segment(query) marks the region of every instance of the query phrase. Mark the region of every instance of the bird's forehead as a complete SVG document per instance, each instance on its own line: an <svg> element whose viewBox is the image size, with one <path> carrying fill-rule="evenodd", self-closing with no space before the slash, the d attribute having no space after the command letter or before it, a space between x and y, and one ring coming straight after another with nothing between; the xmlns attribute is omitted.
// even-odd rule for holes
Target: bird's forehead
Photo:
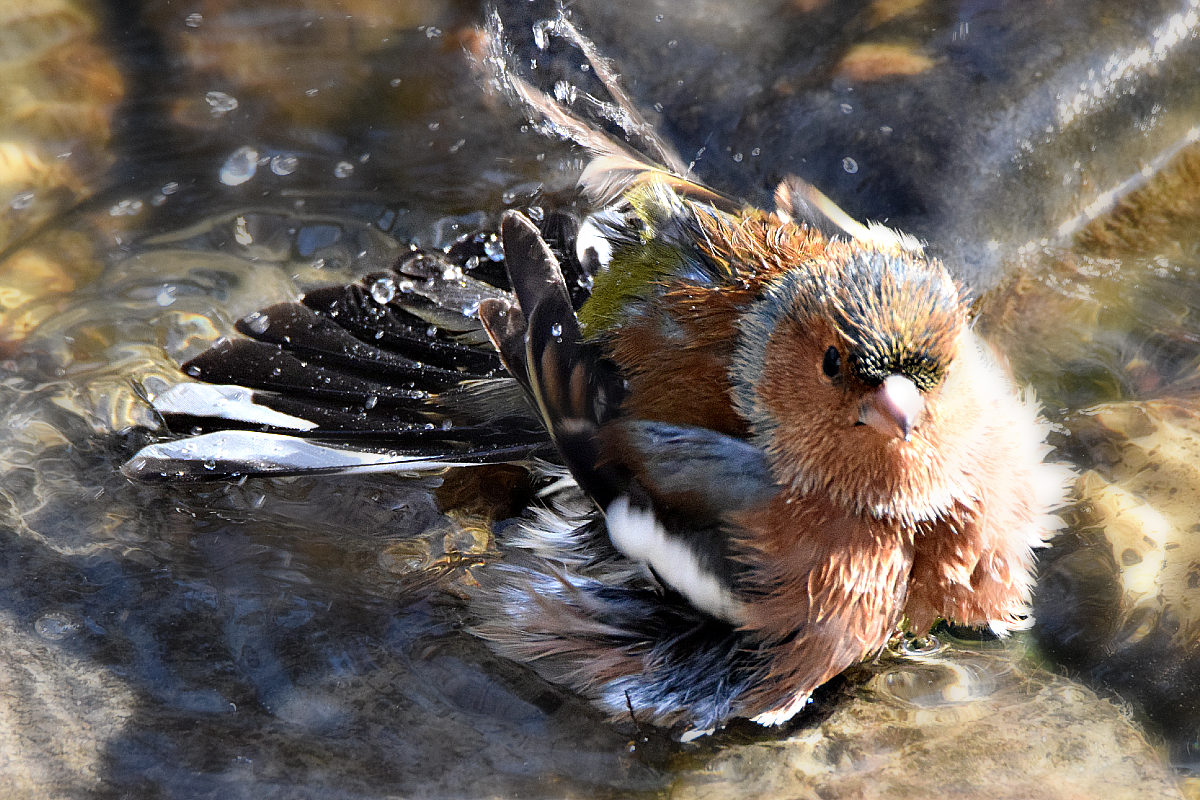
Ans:
<svg viewBox="0 0 1200 800"><path fill-rule="evenodd" d="M824 312L834 328L849 345L852 366L866 382L875 383L894 373L909 375L924 390L937 382L953 354L956 340L966 322L965 305L960 290L940 264L911 256L858 250L836 267L823 297Z"/></svg>
<svg viewBox="0 0 1200 800"><path fill-rule="evenodd" d="M877 383L892 372L909 375L924 389L936 383L954 352L955 344L966 322L965 303L961 291L939 263L914 256L851 247L824 262L794 270L774 288L776 309L802 328L812 331L828 330L845 345L851 366L867 383Z"/></svg>

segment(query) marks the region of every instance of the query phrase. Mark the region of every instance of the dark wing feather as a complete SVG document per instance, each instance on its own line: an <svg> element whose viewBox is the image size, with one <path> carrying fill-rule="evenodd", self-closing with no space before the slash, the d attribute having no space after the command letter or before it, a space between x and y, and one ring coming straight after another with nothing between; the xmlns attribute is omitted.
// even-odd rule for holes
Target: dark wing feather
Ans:
<svg viewBox="0 0 1200 800"><path fill-rule="evenodd" d="M621 420L605 427L603 434L603 456L606 461L620 463L643 488L649 497L664 508L684 509L698 517L716 518L767 502L778 491L764 451L749 442L704 428L643 420Z"/></svg>
<svg viewBox="0 0 1200 800"><path fill-rule="evenodd" d="M391 270L366 276L352 285L314 290L297 303L280 303L249 315L236 324L240 337L220 341L182 367L185 374L204 383L180 383L151 399L171 434L189 436L150 445L130 460L125 472L140 478L218 478L234 474L293 474L297 472L434 469L453 464L527 460L531 455L553 456L539 416L524 399L482 330L488 309L510 303L497 235L482 233L464 237L444 251L413 251L400 258ZM548 214L543 221L558 238L571 236L574 223L562 215ZM555 308L581 301L565 291L560 270L556 282ZM588 283L577 262L568 261L568 268L579 288Z"/></svg>
<svg viewBox="0 0 1200 800"><path fill-rule="evenodd" d="M559 261L534 224L525 215L509 211L502 218L501 235L510 280L518 305L514 307L491 301L480 308L483 324L509 371L526 388L563 459L580 486L602 504L619 490L612 485L613 477L598 462L598 444L594 436L599 426L615 416L623 391L619 375L597 345L584 342Z"/></svg>
<svg viewBox="0 0 1200 800"><path fill-rule="evenodd" d="M737 578L744 568L734 549L730 534L734 526L730 515L766 502L779 491L764 452L749 442L700 427L677 425L655 421L622 419L609 424L600 431L601 461L610 472L625 477L625 494L631 506L652 512L658 527L658 535L684 546L702 572L713 576L725 590L736 596ZM662 582L692 599L695 586L679 582L677 557L655 544L647 561Z"/></svg>

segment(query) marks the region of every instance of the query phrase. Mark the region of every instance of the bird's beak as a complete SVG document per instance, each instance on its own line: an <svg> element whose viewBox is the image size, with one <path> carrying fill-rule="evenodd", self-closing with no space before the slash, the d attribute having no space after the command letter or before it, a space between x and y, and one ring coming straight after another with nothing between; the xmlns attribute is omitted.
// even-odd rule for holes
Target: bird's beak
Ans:
<svg viewBox="0 0 1200 800"><path fill-rule="evenodd" d="M908 440L912 431L921 420L925 405L924 399L912 380L901 375L894 374L887 377L878 387L868 394L860 408L859 422L871 426L886 436Z"/></svg>

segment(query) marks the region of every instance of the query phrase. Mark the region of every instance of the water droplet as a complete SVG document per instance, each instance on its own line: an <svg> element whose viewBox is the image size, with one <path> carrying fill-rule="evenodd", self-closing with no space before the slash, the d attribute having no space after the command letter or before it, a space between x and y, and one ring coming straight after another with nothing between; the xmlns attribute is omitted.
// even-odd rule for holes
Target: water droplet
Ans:
<svg viewBox="0 0 1200 800"><path fill-rule="evenodd" d="M654 102L653 107L654 111L658 113L662 113L664 109L663 103L659 102Z"/></svg>
<svg viewBox="0 0 1200 800"><path fill-rule="evenodd" d="M268 316L259 312L254 312L243 318L242 323L253 333L259 335L265 334L270 325L270 320Z"/></svg>
<svg viewBox="0 0 1200 800"><path fill-rule="evenodd" d="M464 146L466 142L466 138L460 138L449 147L448 150L451 153L456 153Z"/></svg>
<svg viewBox="0 0 1200 800"><path fill-rule="evenodd" d="M657 14L655 17L655 22L659 23L663 22L664 18L664 14Z"/></svg>
<svg viewBox="0 0 1200 800"><path fill-rule="evenodd" d="M403 82L401 78L393 78L389 80L389 85L393 88L400 86Z"/></svg>
<svg viewBox="0 0 1200 800"><path fill-rule="evenodd" d="M78 632L81 628L80 623L67 614L60 612L50 612L38 618L34 625L35 630L39 636L50 641L60 641Z"/></svg>
<svg viewBox="0 0 1200 800"><path fill-rule="evenodd" d="M761 155L761 147L756 147L751 150L751 157L757 157Z"/></svg>
<svg viewBox="0 0 1200 800"><path fill-rule="evenodd" d="M463 280L464 276L462 269L457 265L451 264L448 265L442 270L441 277L444 281L454 282Z"/></svg>
<svg viewBox="0 0 1200 800"><path fill-rule="evenodd" d="M133 198L120 200L110 208L109 215L114 217L123 216L134 216L141 212L143 208L143 203L140 199Z"/></svg>
<svg viewBox="0 0 1200 800"><path fill-rule="evenodd" d="M409 279L403 279L397 283L397 289L404 294L409 294L415 289L415 285L413 281Z"/></svg>
<svg viewBox="0 0 1200 800"><path fill-rule="evenodd" d="M201 369L197 366L193 365L186 368L185 373L192 377L200 377L201 373Z"/></svg>
<svg viewBox="0 0 1200 800"><path fill-rule="evenodd" d="M242 146L232 153L221 167L219 173L219 179L222 184L229 186L237 186L249 181L256 174L259 155L257 150L250 146Z"/></svg>
<svg viewBox="0 0 1200 800"><path fill-rule="evenodd" d="M859 168L858 164L855 159L847 156L842 161L842 166L845 172L851 174L855 174Z"/></svg>
<svg viewBox="0 0 1200 800"><path fill-rule="evenodd" d="M474 317L477 315L480 305L480 301L476 300L476 301L465 303L461 306L460 310L463 315L467 317Z"/></svg>
<svg viewBox="0 0 1200 800"><path fill-rule="evenodd" d="M208 91L205 96L205 101L210 106L210 111L214 117L220 117L238 108L239 103L236 97L220 91Z"/></svg>
<svg viewBox="0 0 1200 800"><path fill-rule="evenodd" d="M363 404L364 409L368 411L376 407L379 401L379 397L375 395L369 395L365 400Z"/></svg>
<svg viewBox="0 0 1200 800"><path fill-rule="evenodd" d="M484 250L485 254L491 261L496 262L504 260L503 247L497 236L493 234L484 243Z"/></svg>
<svg viewBox="0 0 1200 800"><path fill-rule="evenodd" d="M442 36L442 32L439 28L432 26L425 28L425 33L426 37L430 39L437 38Z"/></svg>
<svg viewBox="0 0 1200 800"><path fill-rule="evenodd" d="M211 459L205 459L202 463L202 465L205 470L212 471L216 469L216 460L209 458Z"/></svg>
<svg viewBox="0 0 1200 800"><path fill-rule="evenodd" d="M544 221L544 209L539 206L531 206L527 209L527 213L530 219L536 222Z"/></svg>
<svg viewBox="0 0 1200 800"><path fill-rule="evenodd" d="M452 420L446 419L441 422L441 430L446 431L453 429L453 424Z"/></svg>
<svg viewBox="0 0 1200 800"><path fill-rule="evenodd" d="M198 12L194 12L187 15L184 20L185 26L191 28L199 28L203 23L204 19L202 14Z"/></svg>
<svg viewBox="0 0 1200 800"><path fill-rule="evenodd" d="M532 28L535 46L540 50L545 50L548 45L550 36L556 33L557 27L557 21L552 18L547 20L542 20L534 24Z"/></svg>
<svg viewBox="0 0 1200 800"><path fill-rule="evenodd" d="M438 327L435 325L431 325L427 327L425 332L428 337L436 337L438 333Z"/></svg>
<svg viewBox="0 0 1200 800"><path fill-rule="evenodd" d="M238 215L234 222L234 237L236 242L243 246L248 246L253 243L253 235L249 232L246 217Z"/></svg>
<svg viewBox="0 0 1200 800"><path fill-rule="evenodd" d="M354 166L351 162L341 161L334 167L333 173L336 178L346 178L353 174Z"/></svg>
<svg viewBox="0 0 1200 800"><path fill-rule="evenodd" d="M157 294L155 300L158 306L163 307L167 307L173 304L176 299L176 287L168 285L164 285Z"/></svg>
<svg viewBox="0 0 1200 800"><path fill-rule="evenodd" d="M32 205L35 198L35 193L31 190L19 192L12 197L9 204L12 209L17 210L24 210L28 208Z"/></svg>
<svg viewBox="0 0 1200 800"><path fill-rule="evenodd" d="M577 95L577 87L564 80L555 83L554 88L554 97L561 103L568 105L575 103Z"/></svg>
<svg viewBox="0 0 1200 800"><path fill-rule="evenodd" d="M160 190L161 194L168 196L175 194L180 189L180 183L171 180L163 185Z"/></svg>
<svg viewBox="0 0 1200 800"><path fill-rule="evenodd" d="M853 112L853 106L848 103L842 103L838 106L843 114L849 114Z"/></svg>
<svg viewBox="0 0 1200 800"><path fill-rule="evenodd" d="M674 39L667 41L667 47L672 49L678 47L678 41Z"/></svg>
<svg viewBox="0 0 1200 800"><path fill-rule="evenodd" d="M370 288L370 293L373 299L379 304L384 305L391 302L395 296L397 287L395 281L390 277L384 277L380 278L373 282Z"/></svg>
<svg viewBox="0 0 1200 800"><path fill-rule="evenodd" d="M879 128L880 133L884 135L888 135L892 134L894 129L890 126L884 125Z"/></svg>
<svg viewBox="0 0 1200 800"><path fill-rule="evenodd" d="M550 332L553 337L561 337L563 332L563 327L560 323L556 323L550 327Z"/></svg>
<svg viewBox="0 0 1200 800"><path fill-rule="evenodd" d="M467 259L464 265L466 270L472 270L478 267L480 263L480 258L473 255Z"/></svg>
<svg viewBox="0 0 1200 800"><path fill-rule="evenodd" d="M744 157L742 153L740 152L734 154L732 158L735 163L741 163Z"/></svg>
<svg viewBox="0 0 1200 800"><path fill-rule="evenodd" d="M440 122L434 121L435 122L430 122L427 126L430 131L436 131L440 129Z"/></svg>
<svg viewBox="0 0 1200 800"><path fill-rule="evenodd" d="M293 174L298 167L299 160L296 155L286 154L280 154L272 157L270 164L271 169L274 174L281 176L285 176Z"/></svg>

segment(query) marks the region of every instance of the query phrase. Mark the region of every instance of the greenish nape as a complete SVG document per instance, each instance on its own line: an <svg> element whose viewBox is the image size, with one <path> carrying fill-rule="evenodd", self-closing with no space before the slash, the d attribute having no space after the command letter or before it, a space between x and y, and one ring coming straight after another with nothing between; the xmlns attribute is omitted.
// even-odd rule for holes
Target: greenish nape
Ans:
<svg viewBox="0 0 1200 800"><path fill-rule="evenodd" d="M684 254L661 233L686 211L683 202L669 187L657 182L649 182L632 187L624 197L632 209L619 239L611 242L613 247L612 258L608 266L597 274L591 296L578 313L583 334L589 338L601 336L623 322L631 304L652 295L661 279L680 272L684 265Z"/></svg>
<svg viewBox="0 0 1200 800"><path fill-rule="evenodd" d="M597 275L592 295L579 311L579 320L584 334L589 338L598 337L618 326L623 322L631 304L652 295L658 282L662 279L679 271L684 257L678 250L663 242L651 241L641 247L626 247L615 249L609 267Z"/></svg>

